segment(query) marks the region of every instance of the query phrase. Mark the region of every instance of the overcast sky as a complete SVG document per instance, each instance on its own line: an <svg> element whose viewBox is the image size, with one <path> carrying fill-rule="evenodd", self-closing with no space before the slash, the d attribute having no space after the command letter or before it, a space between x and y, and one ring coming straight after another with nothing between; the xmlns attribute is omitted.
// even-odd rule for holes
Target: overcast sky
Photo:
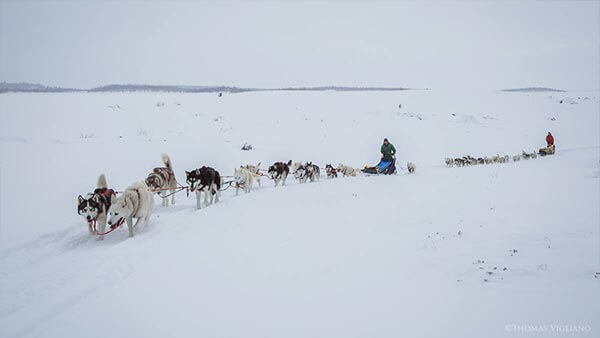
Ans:
<svg viewBox="0 0 600 338"><path fill-rule="evenodd" d="M413 2L335 1L303 3L289 1L231 2L167 2L45 1L41 2L0 0L0 81L17 82L34 82L58 86L87 87L116 83L231 85L250 87L268 87L330 85L400 86L424 88L472 87L490 89L539 86L569 89L598 89L600 78L600 9L598 1L539 2L437 2L433 1Z"/></svg>

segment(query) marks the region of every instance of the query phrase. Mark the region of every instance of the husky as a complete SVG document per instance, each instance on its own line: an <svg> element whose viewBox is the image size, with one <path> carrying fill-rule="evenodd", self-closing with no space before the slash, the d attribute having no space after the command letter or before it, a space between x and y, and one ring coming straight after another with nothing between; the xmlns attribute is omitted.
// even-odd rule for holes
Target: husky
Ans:
<svg viewBox="0 0 600 338"><path fill-rule="evenodd" d="M465 161L461 158L456 158L455 157L454 162L457 167L463 167L465 165Z"/></svg>
<svg viewBox="0 0 600 338"><path fill-rule="evenodd" d="M530 154L526 153L523 149L522 154L522 158L526 160L528 160L530 158Z"/></svg>
<svg viewBox="0 0 600 338"><path fill-rule="evenodd" d="M241 168L247 169L252 175L254 180L255 181L257 182L259 187L261 187L261 179L262 175L260 173L260 168L261 162L257 162L259 163L255 166L253 165L247 165Z"/></svg>
<svg viewBox="0 0 600 338"><path fill-rule="evenodd" d="M454 160L454 159L446 157L445 160L445 164L446 162L447 167L453 167L455 163Z"/></svg>
<svg viewBox="0 0 600 338"><path fill-rule="evenodd" d="M204 166L191 172L186 171L186 181L189 186L191 191L196 193L196 205L197 209L201 209L201 201L202 193L204 193L204 202L205 206L212 205L214 196L214 203L218 203L220 198L220 192L222 181L219 172L212 168Z"/></svg>
<svg viewBox="0 0 600 338"><path fill-rule="evenodd" d="M306 171L307 175L311 182L314 182L315 180L319 181L320 179L320 168L316 165L311 162L307 162L305 166Z"/></svg>
<svg viewBox="0 0 600 338"><path fill-rule="evenodd" d="M327 164L325 167L326 171L326 174L328 178L336 178L338 177L337 173L337 169L332 166L331 164Z"/></svg>
<svg viewBox="0 0 600 338"><path fill-rule="evenodd" d="M152 172L148 176L145 181L146 185L152 190L156 192L162 199L162 206L169 206L167 189L171 195L171 204L175 205L175 192L177 188L177 182L173 170L172 164L168 155L163 153L161 157L165 167L160 167L154 168Z"/></svg>
<svg viewBox="0 0 600 338"><path fill-rule="evenodd" d="M235 183L236 189L236 197L239 193L239 189L242 188L245 193L249 193L252 189L254 178L254 174L248 169L246 167L240 166L240 168L236 168L234 172Z"/></svg>
<svg viewBox="0 0 600 338"><path fill-rule="evenodd" d="M530 158L535 159L537 158L537 155L535 151L533 152L530 154L529 153Z"/></svg>
<svg viewBox="0 0 600 338"><path fill-rule="evenodd" d="M290 171L296 179L298 179L299 183L306 183L308 176L306 169L306 168L303 164L299 162L296 162L290 165Z"/></svg>
<svg viewBox="0 0 600 338"><path fill-rule="evenodd" d="M91 235L95 232L94 228L97 223L102 234L106 226L107 215L111 205L111 197L115 194L114 190L107 188L106 178L104 174L101 174L98 178L96 188L93 193L89 193L84 197L80 195L78 197L78 214L82 216L86 219L88 226L88 230Z"/></svg>
<svg viewBox="0 0 600 338"><path fill-rule="evenodd" d="M297 170L304 167L304 165L300 162L295 162L289 166L290 172L293 174L295 174Z"/></svg>
<svg viewBox="0 0 600 338"><path fill-rule="evenodd" d="M268 170L268 174L270 175L274 182L276 188L281 180L284 187L288 175L290 171L290 166L293 162L291 160L286 163L282 162L277 162L270 166Z"/></svg>
<svg viewBox="0 0 600 338"><path fill-rule="evenodd" d="M514 163L515 162L520 161L521 157L521 155L514 155L512 158Z"/></svg>
<svg viewBox="0 0 600 338"><path fill-rule="evenodd" d="M344 165L340 163L337 168L337 172L341 172L344 177L348 176L352 176L353 177L360 173L360 169L356 169L349 166Z"/></svg>
<svg viewBox="0 0 600 338"><path fill-rule="evenodd" d="M414 173L416 170L416 165L414 163L410 162L408 162L407 165L407 169L409 173Z"/></svg>
<svg viewBox="0 0 600 338"><path fill-rule="evenodd" d="M493 162L492 158L486 156L485 158L484 156L484 163L487 164L492 164Z"/></svg>
<svg viewBox="0 0 600 338"><path fill-rule="evenodd" d="M136 182L130 186L118 196L113 195L111 199L111 206L109 210L109 214L108 225L112 228L118 227L125 222L127 223L130 238L134 236L134 229L137 230L140 223L147 224L154 207L154 199L152 191L148 187L145 182ZM136 223L133 225L133 218L136 218Z"/></svg>
<svg viewBox="0 0 600 338"><path fill-rule="evenodd" d="M308 173L307 169L304 165L300 164L299 166L295 164L294 167L293 174L296 179L298 179L299 183L306 183L308 180Z"/></svg>

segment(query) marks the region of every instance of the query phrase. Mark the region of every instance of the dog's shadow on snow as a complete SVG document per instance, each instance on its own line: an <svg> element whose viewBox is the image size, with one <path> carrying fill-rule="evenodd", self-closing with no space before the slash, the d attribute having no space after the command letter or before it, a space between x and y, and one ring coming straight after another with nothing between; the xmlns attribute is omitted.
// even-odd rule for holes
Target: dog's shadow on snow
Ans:
<svg viewBox="0 0 600 338"><path fill-rule="evenodd" d="M100 240L98 236L93 234L88 233L86 229L83 229L79 232L67 238L61 246L65 249L70 250L78 249L95 248L103 246L111 246L122 243L130 238L128 236L127 226L120 228L109 234L105 235L103 240Z"/></svg>

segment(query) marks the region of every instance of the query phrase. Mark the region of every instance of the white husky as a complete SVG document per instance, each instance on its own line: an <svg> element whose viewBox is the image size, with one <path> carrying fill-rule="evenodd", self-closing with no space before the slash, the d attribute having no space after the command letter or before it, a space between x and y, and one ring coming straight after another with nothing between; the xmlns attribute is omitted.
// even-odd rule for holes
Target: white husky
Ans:
<svg viewBox="0 0 600 338"><path fill-rule="evenodd" d="M249 170L244 167L239 167L241 168L236 168L234 174L236 190L236 197L239 193L239 189L242 188L245 193L249 193L252 189L254 178L254 174Z"/></svg>
<svg viewBox="0 0 600 338"><path fill-rule="evenodd" d="M129 186L128 188L117 197L113 196L111 200L111 205L109 213L108 225L112 227L118 227L126 220L129 232L129 237L134 237L134 227L137 231L139 223L147 224L153 210L154 204L153 194L144 182L137 182ZM135 225L133 223L133 218L137 218Z"/></svg>
<svg viewBox="0 0 600 338"><path fill-rule="evenodd" d="M351 176L353 177L359 174L361 170L353 168L349 166L344 165L340 163L337 168L337 171L342 173L343 176Z"/></svg>
<svg viewBox="0 0 600 338"><path fill-rule="evenodd" d="M253 180L257 182L259 187L261 187L261 179L262 175L260 173L260 168L261 162L257 162L259 163L255 166L253 165L247 165L241 168L247 169L252 175L253 177Z"/></svg>
<svg viewBox="0 0 600 338"><path fill-rule="evenodd" d="M296 162L291 165L290 166L290 171L293 175L294 174L301 168L303 168L303 164L300 162Z"/></svg>

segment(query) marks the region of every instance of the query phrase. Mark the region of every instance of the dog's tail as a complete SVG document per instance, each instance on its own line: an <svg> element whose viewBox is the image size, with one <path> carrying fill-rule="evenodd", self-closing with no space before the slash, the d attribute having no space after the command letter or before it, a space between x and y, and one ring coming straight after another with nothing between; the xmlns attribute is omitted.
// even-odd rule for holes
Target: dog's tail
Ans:
<svg viewBox="0 0 600 338"><path fill-rule="evenodd" d="M171 171L173 171L173 169L172 164L168 155L164 153L161 156L161 158L166 167Z"/></svg>
<svg viewBox="0 0 600 338"><path fill-rule="evenodd" d="M97 184L97 188L107 188L107 183L106 178L104 174L101 174L98 178Z"/></svg>

